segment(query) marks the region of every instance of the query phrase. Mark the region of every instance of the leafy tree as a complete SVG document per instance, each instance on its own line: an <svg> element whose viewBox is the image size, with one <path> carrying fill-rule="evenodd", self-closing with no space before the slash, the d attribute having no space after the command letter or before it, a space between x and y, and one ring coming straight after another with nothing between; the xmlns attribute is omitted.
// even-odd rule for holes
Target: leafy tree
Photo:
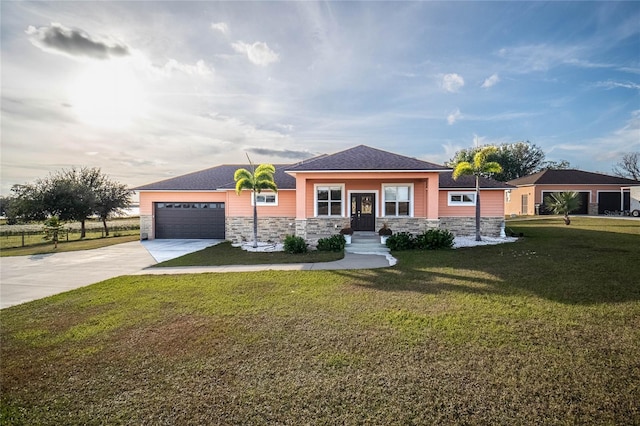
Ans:
<svg viewBox="0 0 640 426"><path fill-rule="evenodd" d="M19 220L27 222L30 221L43 220L47 217L47 212L44 203L44 195L42 182L39 180L32 184L17 184L12 186L11 190L14 195L13 200L10 205L10 209L8 213L9 220L13 222Z"/></svg>
<svg viewBox="0 0 640 426"><path fill-rule="evenodd" d="M131 191L124 185L114 181L104 178L101 184L96 190L96 203L94 213L99 216L102 221L106 236L109 236L109 231L106 222L110 214L117 213L130 206L130 201Z"/></svg>
<svg viewBox="0 0 640 426"><path fill-rule="evenodd" d="M85 226L86 219L93 214L100 215L108 235L106 220L109 214L120 209L128 206L128 192L124 186L112 181L97 168L83 168L78 169L74 168L55 172L46 178L36 180L33 184L14 185L12 191L15 195L15 199L12 203L12 209L15 216L27 221L32 220L43 220L54 215L62 221L79 221L81 225L81 238L85 237L86 233Z"/></svg>
<svg viewBox="0 0 640 426"><path fill-rule="evenodd" d="M266 189L269 189L275 192L278 190L273 177L275 170L274 166L270 164L261 164L256 168L247 155L251 170L241 168L235 171L234 176L234 180L236 183L236 192L239 196L243 190L251 190L253 199L253 231L254 237L253 248L257 247L257 194Z"/></svg>
<svg viewBox="0 0 640 426"><path fill-rule="evenodd" d="M552 193L544 199L545 207L555 214L560 214L564 215L564 221L566 225L570 225L569 213L577 209L581 206L581 201L577 192L568 191L566 192Z"/></svg>
<svg viewBox="0 0 640 426"><path fill-rule="evenodd" d="M544 161L545 155L541 148L527 141L515 142L517 143L504 144L494 147L495 149L488 158L488 161L499 163L503 171L493 174L492 178L504 182L531 174L539 170L541 165ZM472 163L476 154L489 145L479 147L475 147L459 150L450 161L445 164L452 167L462 162Z"/></svg>
<svg viewBox="0 0 640 426"><path fill-rule="evenodd" d="M621 161L617 163L613 170L614 174L617 176L636 180L640 180L640 152L631 152L624 154Z"/></svg>
<svg viewBox="0 0 640 426"><path fill-rule="evenodd" d="M571 166L569 161L565 160L561 160L559 161L545 161L540 167L537 171L550 170L564 170L569 169L573 166Z"/></svg>
<svg viewBox="0 0 640 426"><path fill-rule="evenodd" d="M81 239L86 236L85 222L88 217L93 214L97 201L96 191L102 183L103 176L98 168L83 168L79 169L73 168L72 169L59 171L50 176L46 183L44 199L49 214L57 216L64 221L72 220L79 221L81 225Z"/></svg>
<svg viewBox="0 0 640 426"><path fill-rule="evenodd" d="M481 213L480 204L480 177L489 177L496 173L500 173L502 169L501 165L494 161L489 161L490 156L496 152L497 148L490 146L481 148L474 156L473 162L463 161L455 165L452 177L457 180L460 176L467 175L475 176L476 188L476 205L475 214L476 236L476 241L481 241L480 228L480 217Z"/></svg>

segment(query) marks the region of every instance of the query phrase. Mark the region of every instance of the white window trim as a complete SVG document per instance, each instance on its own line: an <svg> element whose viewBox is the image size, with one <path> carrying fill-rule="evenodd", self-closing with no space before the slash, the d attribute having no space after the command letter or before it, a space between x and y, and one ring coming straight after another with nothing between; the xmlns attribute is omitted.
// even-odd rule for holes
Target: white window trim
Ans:
<svg viewBox="0 0 640 426"><path fill-rule="evenodd" d="M256 196L263 195L275 195L275 202L273 203L261 202L257 202L256 205L259 206L271 207L272 206L278 206L279 200L278 194L277 192L269 191L263 191L260 193L255 195L258 195ZM251 206L254 206L254 197L252 192L251 197Z"/></svg>
<svg viewBox="0 0 640 426"><path fill-rule="evenodd" d="M415 200L414 191L414 183L390 183L384 184L383 182L382 186L381 205L381 213L382 217L414 217L414 198ZM399 215L387 216L386 213L386 208L385 187L399 187L402 186L409 186L409 216L397 216Z"/></svg>
<svg viewBox="0 0 640 426"><path fill-rule="evenodd" d="M345 197L346 195L345 188L345 184L335 183L319 183L314 185L314 217L345 217L345 209L346 201ZM328 188L335 187L339 187L341 190L341 212L340 216L332 215L318 215L318 188L327 186Z"/></svg>
<svg viewBox="0 0 640 426"><path fill-rule="evenodd" d="M448 206L475 206L476 204L476 192L474 191L449 191L447 197ZM452 201L452 199L451 199L453 195L469 195L473 196L473 202L466 202L462 201L460 202L456 201Z"/></svg>

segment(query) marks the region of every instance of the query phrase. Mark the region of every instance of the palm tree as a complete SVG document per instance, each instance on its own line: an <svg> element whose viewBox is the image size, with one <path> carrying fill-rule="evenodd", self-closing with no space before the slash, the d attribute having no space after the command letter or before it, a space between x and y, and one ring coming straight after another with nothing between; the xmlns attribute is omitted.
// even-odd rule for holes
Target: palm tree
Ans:
<svg viewBox="0 0 640 426"><path fill-rule="evenodd" d="M564 214L564 221L566 225L570 225L569 213L577 209L581 206L581 201L577 192L569 191L566 192L552 193L544 199L545 207L555 214Z"/></svg>
<svg viewBox="0 0 640 426"><path fill-rule="evenodd" d="M278 190L274 180L275 167L270 164L261 164L256 168L247 155L251 170L241 168L235 171L234 176L234 180L236 183L236 192L239 196L243 189L252 190L253 204L253 232L254 236L253 247L257 247L257 194L265 189L269 189L275 192Z"/></svg>
<svg viewBox="0 0 640 426"><path fill-rule="evenodd" d="M488 157L497 151L496 147L489 146L483 148L474 155L473 163L465 161L459 162L455 167L452 176L456 181L460 176L467 175L471 175L475 176L476 192L475 216L476 234L476 241L481 241L480 228L480 217L481 213L480 204L480 176L489 176L492 174L502 172L502 167L496 162L488 161Z"/></svg>

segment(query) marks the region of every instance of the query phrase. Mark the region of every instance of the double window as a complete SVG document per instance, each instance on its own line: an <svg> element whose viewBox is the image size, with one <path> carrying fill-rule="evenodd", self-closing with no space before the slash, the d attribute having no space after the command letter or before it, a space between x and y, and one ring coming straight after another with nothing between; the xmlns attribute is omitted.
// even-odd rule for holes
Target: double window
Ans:
<svg viewBox="0 0 640 426"><path fill-rule="evenodd" d="M344 216L343 210L344 200L343 202L344 186L342 185L319 185L315 187L315 198L316 216Z"/></svg>
<svg viewBox="0 0 640 426"><path fill-rule="evenodd" d="M476 202L476 196L475 192L448 192L448 206L475 206Z"/></svg>
<svg viewBox="0 0 640 426"><path fill-rule="evenodd" d="M384 200L383 198L384 208L384 216L412 216L412 205L413 185L409 184L393 184L389 185L385 184L383 187Z"/></svg>
<svg viewBox="0 0 640 426"><path fill-rule="evenodd" d="M267 192L263 192L256 195L256 206L278 206L278 200L277 193ZM252 195L251 202L253 206L254 201Z"/></svg>

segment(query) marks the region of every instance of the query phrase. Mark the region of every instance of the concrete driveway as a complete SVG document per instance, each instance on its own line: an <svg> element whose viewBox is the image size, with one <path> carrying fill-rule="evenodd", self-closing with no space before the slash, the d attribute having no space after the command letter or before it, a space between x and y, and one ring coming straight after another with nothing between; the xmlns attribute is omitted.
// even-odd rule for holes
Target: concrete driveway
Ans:
<svg viewBox="0 0 640 426"><path fill-rule="evenodd" d="M125 243L92 250L28 256L0 257L0 309L57 294L118 276L132 274L157 263L197 251L220 242L220 240L156 240L150 241Z"/></svg>
<svg viewBox="0 0 640 426"><path fill-rule="evenodd" d="M27 256L0 257L0 308L4 308L78 288L117 276L133 273L157 263L140 242L130 242L92 250L79 251Z"/></svg>

